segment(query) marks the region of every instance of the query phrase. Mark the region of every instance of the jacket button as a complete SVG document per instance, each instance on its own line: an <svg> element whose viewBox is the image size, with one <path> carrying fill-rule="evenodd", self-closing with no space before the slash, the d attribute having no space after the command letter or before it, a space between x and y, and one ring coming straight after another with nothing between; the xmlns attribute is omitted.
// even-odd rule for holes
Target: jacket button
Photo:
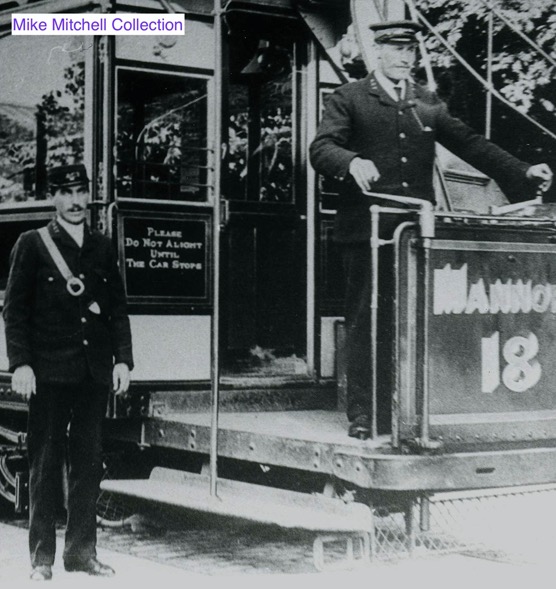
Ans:
<svg viewBox="0 0 556 589"><path fill-rule="evenodd" d="M402 131L399 135L399 136L401 139L405 139L406 138L406 134L403 132Z"/></svg>
<svg viewBox="0 0 556 589"><path fill-rule="evenodd" d="M407 157L403 156L401 158L401 162L403 163L407 163L408 160Z"/></svg>
<svg viewBox="0 0 556 589"><path fill-rule="evenodd" d="M400 116L404 114L405 113L401 110L399 111L398 112L398 113Z"/></svg>
<svg viewBox="0 0 556 589"><path fill-rule="evenodd" d="M402 187L404 188L408 188L409 184L408 183L404 181L403 183L402 181Z"/></svg>
<svg viewBox="0 0 556 589"><path fill-rule="evenodd" d="M51 276L49 276L48 279L49 282L53 282L54 280L55 279Z"/></svg>
<svg viewBox="0 0 556 589"><path fill-rule="evenodd" d="M81 317L81 321L82 323L86 323L87 321L88 320L84 317Z"/></svg>
<svg viewBox="0 0 556 589"><path fill-rule="evenodd" d="M87 340L83 340L83 344L84 346L88 346L88 342Z"/></svg>
<svg viewBox="0 0 556 589"><path fill-rule="evenodd" d="M82 274L79 274L79 277L82 281L85 277L84 274L80 273Z"/></svg>

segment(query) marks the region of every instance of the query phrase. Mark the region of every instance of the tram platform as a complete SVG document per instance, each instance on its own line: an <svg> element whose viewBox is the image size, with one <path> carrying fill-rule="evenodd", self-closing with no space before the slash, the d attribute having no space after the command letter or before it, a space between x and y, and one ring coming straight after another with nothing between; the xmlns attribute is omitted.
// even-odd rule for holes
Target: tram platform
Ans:
<svg viewBox="0 0 556 589"><path fill-rule="evenodd" d="M219 415L218 453L220 457L260 464L300 470L311 473L329 475L367 489L408 492L432 492L551 483L555 474L556 448L552 446L489 448L444 452L405 453L392 446L391 436L385 435L366 441L349 438L347 434L347 421L343 412L332 410L306 410L300 411L229 412ZM166 448L208 455L210 448L210 412L188 413L167 411L153 414L141 420L140 443L146 447ZM113 430L108 434L115 439L123 435L116 420L109 425Z"/></svg>

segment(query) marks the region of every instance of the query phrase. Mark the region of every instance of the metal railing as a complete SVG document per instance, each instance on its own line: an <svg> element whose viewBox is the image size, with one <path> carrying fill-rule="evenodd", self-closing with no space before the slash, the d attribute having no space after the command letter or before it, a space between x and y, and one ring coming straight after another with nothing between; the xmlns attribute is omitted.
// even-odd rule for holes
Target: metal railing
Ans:
<svg viewBox="0 0 556 589"><path fill-rule="evenodd" d="M377 373L378 351L378 305L379 283L379 248L384 245L394 243L390 240L380 239L379 231L380 215L385 212L408 213L413 209L417 214L422 241L421 245L424 252L424 289L428 288L429 281L428 272L430 252L430 241L435 235L435 216L433 203L422 199L367 191L363 191L363 195L382 201L404 205L411 207L409 210L385 207L375 204L370 207L371 217L371 236L370 240L371 258L371 299L370 303L371 323L371 367L372 415L371 434L372 438L377 438L377 398L378 390ZM428 426L428 393L427 370L424 370L422 387L423 395L423 407L421 421L420 443L426 448L432 443L429 439ZM423 337L428 337L426 328ZM429 349L424 341L424 350Z"/></svg>

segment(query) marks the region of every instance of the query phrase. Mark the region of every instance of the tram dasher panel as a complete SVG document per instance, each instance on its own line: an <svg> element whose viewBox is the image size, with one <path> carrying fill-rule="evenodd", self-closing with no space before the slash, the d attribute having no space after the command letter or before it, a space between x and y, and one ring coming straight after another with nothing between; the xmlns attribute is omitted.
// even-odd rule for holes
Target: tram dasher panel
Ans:
<svg viewBox="0 0 556 589"><path fill-rule="evenodd" d="M294 41L295 33L276 36L276 30L285 30L280 20L258 19L248 35L244 19L239 30L231 18L229 41L229 78L224 123L227 127L228 149L223 171L223 192L225 212L221 245L222 255L221 331L224 373L262 376L307 374L306 351L306 195L299 190L303 183L297 182L299 145L298 106L299 81L295 73L299 50Z"/></svg>
<svg viewBox="0 0 556 589"><path fill-rule="evenodd" d="M427 382L428 425L431 438L439 440L444 447L472 444L526 442L556 437L556 321L556 247L552 230L518 222L493 224L484 219L470 228L467 223L459 225L450 220L437 226L436 237L431 242L427 286L423 282L424 271L418 236L414 230L406 230L399 240L398 271L396 402L400 408L398 427L400 441L418 439L422 425L423 382Z"/></svg>

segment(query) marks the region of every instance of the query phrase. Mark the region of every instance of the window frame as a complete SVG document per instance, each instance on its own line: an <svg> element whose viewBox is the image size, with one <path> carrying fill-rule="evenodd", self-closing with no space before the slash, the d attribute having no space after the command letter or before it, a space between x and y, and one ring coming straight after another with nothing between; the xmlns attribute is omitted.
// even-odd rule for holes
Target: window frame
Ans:
<svg viewBox="0 0 556 589"><path fill-rule="evenodd" d="M138 203L162 205L169 205L181 207L202 207L213 206L215 201L214 186L214 160L215 156L214 141L215 132L214 117L210 115L214 109L214 76L209 73L203 73L182 68L159 68L146 64L129 63L121 61L114 67L114 99L115 103L114 114L114 149L118 132L118 108L119 104L118 75L121 70L167 75L184 78L192 78L206 80L207 86L207 146L207 197L205 201L180 200L147 198L127 197L122 197L118 195L116 187L114 187L114 202L119 203ZM115 151L115 165L118 160L118 155Z"/></svg>

